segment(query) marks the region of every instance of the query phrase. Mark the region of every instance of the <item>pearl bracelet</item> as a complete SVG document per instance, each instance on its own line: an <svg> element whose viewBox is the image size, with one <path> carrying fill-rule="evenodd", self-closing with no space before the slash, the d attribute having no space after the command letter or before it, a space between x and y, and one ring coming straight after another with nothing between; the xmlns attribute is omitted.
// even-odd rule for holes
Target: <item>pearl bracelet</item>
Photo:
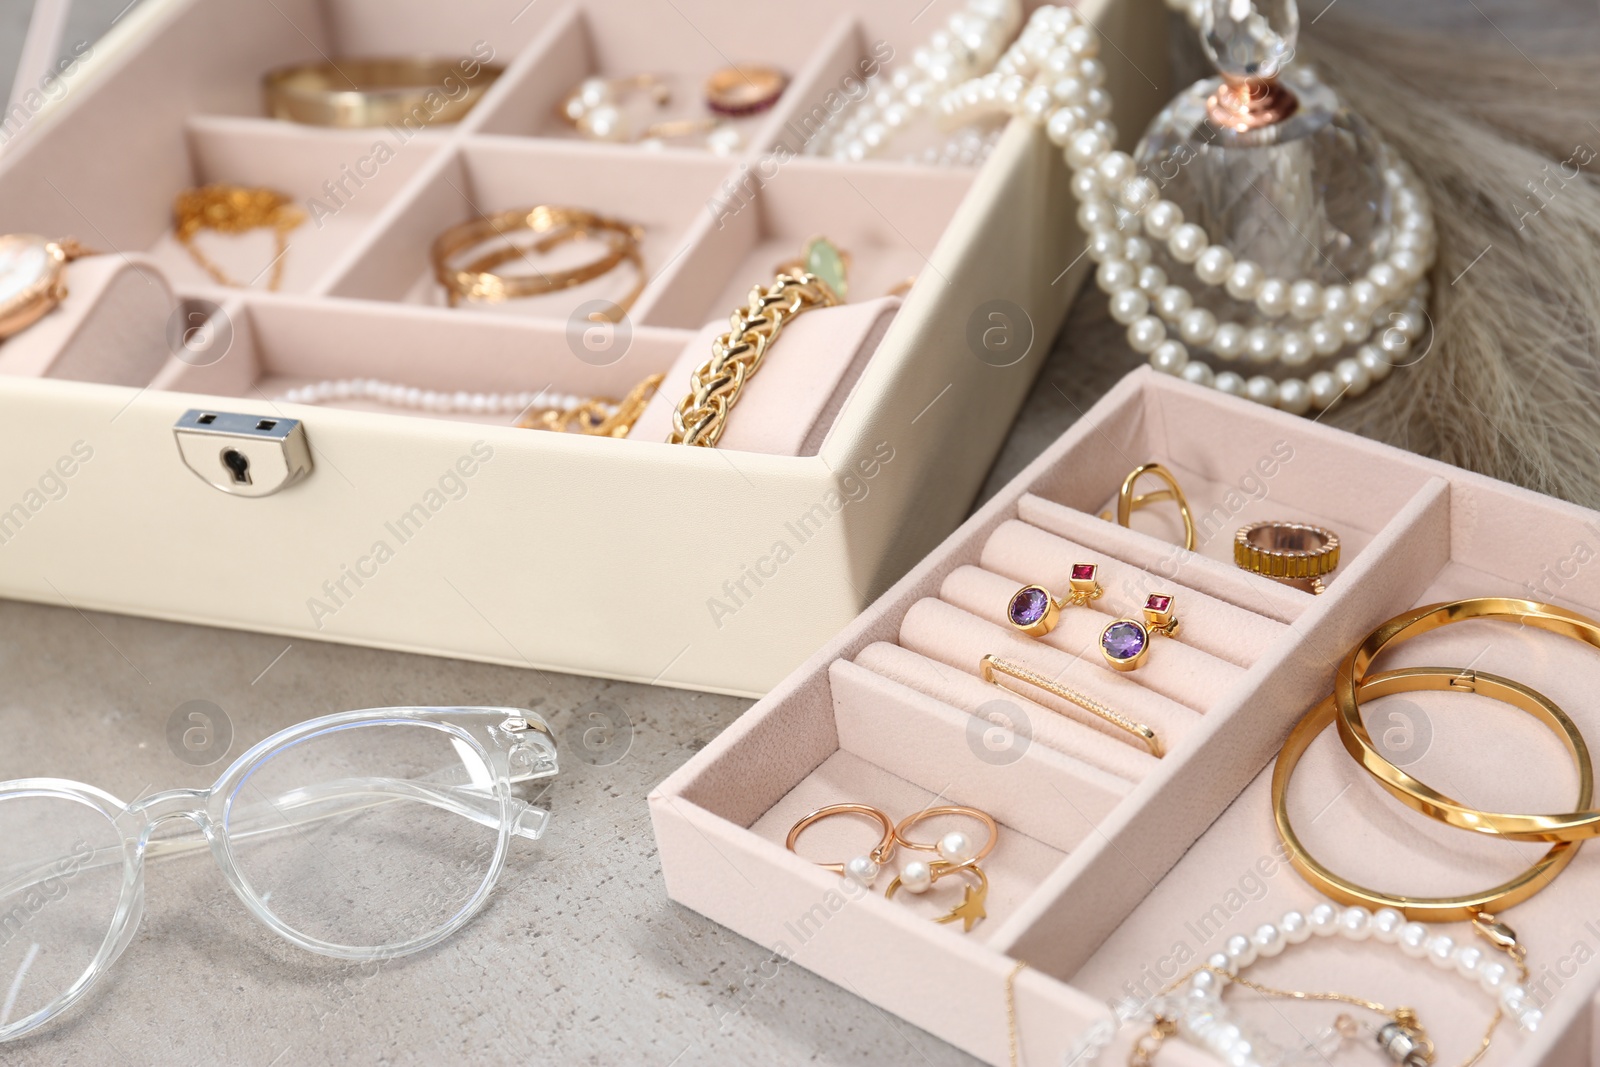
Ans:
<svg viewBox="0 0 1600 1067"><path fill-rule="evenodd" d="M1064 1056L1064 1065L1080 1064L1093 1059L1112 1043L1118 1030L1130 1024L1149 1024L1157 1015L1176 1021L1178 1034L1189 1043L1209 1051L1233 1067L1266 1067L1271 1042L1250 1029L1222 1000L1222 992L1254 962L1281 954L1286 947L1337 934L1352 942L1373 941L1397 946L1409 959L1426 959L1479 985L1525 1032L1537 1031L1543 1013L1530 1002L1525 986L1516 981L1516 970L1469 940L1459 944L1449 934L1432 934L1424 923L1408 922L1399 911L1388 907L1374 912L1360 906L1342 907L1324 901L1305 912L1288 911L1278 923L1264 923L1249 934L1235 934L1180 985L1142 1004L1128 999L1115 1006L1116 1021L1097 1024ZM1341 1036L1330 1027L1308 1041L1306 1050L1319 1059L1328 1056ZM1391 1051L1391 1057L1403 1063L1404 1057ZM1279 1055L1277 1063L1291 1057Z"/></svg>
<svg viewBox="0 0 1600 1067"><path fill-rule="evenodd" d="M868 92L850 112L844 114L807 148L809 154L828 156L841 161L858 162L882 153L893 138L919 116L931 113L943 92L992 66L1021 20L1021 0L967 0L965 7L951 15L945 27L931 35L927 43L913 52L910 68L896 69L885 81L881 74L866 79Z"/></svg>
<svg viewBox="0 0 1600 1067"><path fill-rule="evenodd" d="M315 404L332 401L369 400L390 406L441 413L500 414L518 414L536 405L540 408L561 409L571 408L587 402L588 398L548 391L511 393L457 392L441 392L372 379L325 380L288 391L279 399L286 403Z"/></svg>

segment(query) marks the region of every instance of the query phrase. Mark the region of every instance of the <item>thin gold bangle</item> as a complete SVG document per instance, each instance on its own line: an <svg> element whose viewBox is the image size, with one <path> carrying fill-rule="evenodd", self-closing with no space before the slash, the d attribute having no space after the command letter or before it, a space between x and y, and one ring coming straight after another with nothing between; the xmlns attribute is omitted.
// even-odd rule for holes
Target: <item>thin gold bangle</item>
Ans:
<svg viewBox="0 0 1600 1067"><path fill-rule="evenodd" d="M1153 504L1170 500L1176 503L1184 524L1185 534L1184 546L1186 551L1193 551L1196 543L1196 530L1191 510L1185 495L1174 476L1161 463L1151 462L1140 465L1127 475L1119 489L1115 518L1117 524L1126 528L1130 525L1132 512ZM1133 491L1137 480L1147 474L1152 475L1165 482L1168 488L1136 496ZM1112 520L1112 513L1108 511L1101 514L1101 519Z"/></svg>
<svg viewBox="0 0 1600 1067"><path fill-rule="evenodd" d="M461 299L495 302L564 290L600 277L625 262L633 264L637 276L636 285L605 318L617 322L636 300L646 282L644 264L638 245L643 230L638 226L581 209L542 204L532 208L503 211L452 226L435 239L430 255L436 278L447 291L452 307ZM587 238L601 240L607 247L606 253L589 264L527 276L501 275L493 268L526 256L527 250L543 254L563 243ZM451 266L452 257L499 237L505 244L461 266ZM510 234L523 229L543 236L526 250L511 243Z"/></svg>
<svg viewBox="0 0 1600 1067"><path fill-rule="evenodd" d="M442 125L460 121L503 73L503 67L469 58L396 57L355 59L295 65L272 70L262 78L266 109L270 117L310 125L339 128L369 128L393 125Z"/></svg>
<svg viewBox="0 0 1600 1067"><path fill-rule="evenodd" d="M1026 668L989 654L980 660L979 673L982 680L1010 693L1028 699L1027 695L1005 685L996 679L995 674L1004 675L1033 686L1076 705L1088 711L1135 738L1147 748L1151 755L1160 758L1164 756L1164 748L1158 736L1149 726L1131 720L1096 700Z"/></svg>
<svg viewBox="0 0 1600 1067"><path fill-rule="evenodd" d="M1346 656L1339 669L1335 685L1336 723L1345 748L1385 789L1412 809L1456 827L1521 841L1580 841L1600 836L1600 810L1581 810L1558 814L1515 814L1482 812L1443 795L1390 762L1375 747L1362 718L1354 681L1384 651L1413 637L1453 623L1478 618L1508 618L1600 647L1600 623L1574 612L1533 601L1505 598L1474 598L1422 607L1393 618L1373 631ZM1540 718L1545 715L1515 698L1538 697L1530 689L1480 672L1462 671L1428 688L1481 692L1524 708ZM1589 753L1574 725L1561 713L1562 725L1545 720L1552 728L1569 735L1569 746L1583 778L1591 774Z"/></svg>
<svg viewBox="0 0 1600 1067"><path fill-rule="evenodd" d="M1287 810L1287 792L1294 770L1311 743L1335 718L1335 698L1330 695L1303 717L1290 734L1278 756L1271 781L1274 823L1294 868L1313 888L1341 904L1396 908L1412 920L1430 922L1475 920L1485 913L1494 913L1526 900L1548 885L1576 856L1581 842L1557 842L1533 865L1510 880L1483 891L1445 897L1419 897L1387 893L1358 885L1330 870L1311 856L1293 829ZM1423 667L1380 673L1364 679L1358 686L1363 695L1372 696L1426 686L1418 679L1430 672L1448 681L1461 673L1451 668ZM1581 762L1578 807L1587 807L1592 798L1594 784L1591 766ZM1543 697L1526 690L1551 710L1550 720L1571 722ZM1569 739L1569 747L1576 751L1582 746L1581 734ZM1496 678L1508 686L1517 684Z"/></svg>

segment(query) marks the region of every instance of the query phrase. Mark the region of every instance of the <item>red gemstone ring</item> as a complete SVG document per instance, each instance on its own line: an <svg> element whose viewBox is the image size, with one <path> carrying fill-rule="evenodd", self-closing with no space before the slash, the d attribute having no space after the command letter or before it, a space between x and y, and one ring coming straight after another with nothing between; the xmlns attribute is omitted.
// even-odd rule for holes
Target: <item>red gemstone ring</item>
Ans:
<svg viewBox="0 0 1600 1067"><path fill-rule="evenodd" d="M772 67L755 64L740 64L718 70L708 79L705 89L706 102L709 109L718 114L730 117L743 117L766 111L775 105L788 85L789 75Z"/></svg>

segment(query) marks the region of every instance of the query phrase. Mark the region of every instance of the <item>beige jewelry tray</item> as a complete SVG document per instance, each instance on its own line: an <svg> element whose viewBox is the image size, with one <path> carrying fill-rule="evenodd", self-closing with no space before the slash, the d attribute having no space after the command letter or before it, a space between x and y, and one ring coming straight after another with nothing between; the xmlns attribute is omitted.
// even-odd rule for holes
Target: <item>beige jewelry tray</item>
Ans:
<svg viewBox="0 0 1600 1067"><path fill-rule="evenodd" d="M148 0L97 49L93 70L0 157L0 231L71 235L112 254L137 253L167 277L184 305L126 325L152 348L211 300L217 343L118 385L62 380L54 366L120 366L121 351L76 351L118 331L69 327L123 312L74 296L57 310L62 349L0 364L0 596L748 695L766 691L931 548L963 517L1088 268L1060 151L1027 122L1013 122L981 170L793 158L817 109L838 105L883 41L902 62L959 7L954 0L822 1L752 11L734 0L465 0ZM620 298L634 282L628 267L574 289L513 303L449 310L429 275L428 246L443 228L485 212L543 202L579 206L642 224L650 282L630 314L631 344L591 350L576 309L587 300ZM278 65L343 55L486 53L506 72L457 128L332 131L261 118L260 75ZM666 446L662 426L720 322L817 233L852 253L852 304L805 315L784 333L715 452ZM739 121L745 148L724 158L692 139L657 150L584 141L554 115L557 102L587 75L666 74L676 95L653 119L700 114L703 80L731 60L773 63L794 77L775 110ZM671 371L638 440L599 440L517 430L504 418L406 413L363 402L299 406L278 400L288 389L323 379L370 378L441 390L621 396L648 373ZM172 426L190 408L302 422L313 460L310 477L273 495L247 499L220 492L183 465ZM213 181L278 188L313 217L289 236L282 293L263 292L273 248L270 231L196 240L247 291L216 286L171 235L171 201L182 188ZM1153 0L1094 0L1124 141L1130 145L1163 97L1164 23ZM1033 337L1024 357L974 350L995 300L1010 302L1007 323ZM37 486L75 446L92 454L57 493ZM919 279L902 303L877 299L911 274Z"/></svg>
<svg viewBox="0 0 1600 1067"><path fill-rule="evenodd" d="M1006 977L1023 960L1014 988L1023 1064L1056 1065L1121 996L1150 995L1198 965L1229 937L1322 900L1285 863L1271 820L1270 763L1294 722L1330 690L1336 661L1374 625L1414 605L1473 596L1531 597L1600 616L1600 514L1141 369L1131 375L853 624L653 792L650 805L670 896L774 951L772 957L733 979L724 1027L774 994L784 966L796 962L991 1064L1007 1064ZM1375 888L1430 896L1488 888L1528 866L1547 846L1486 839L1431 822L1387 797L1345 754L1330 729L1311 746L1292 783L1289 812L1309 850L1333 869ZM1417 693L1368 702L1364 715L1375 737L1387 733L1410 773L1487 811L1569 811L1578 779L1563 745L1529 717L1481 696ZM826 819L806 832L803 858L783 849L786 830L810 810L838 801L878 805L898 820L931 803L975 805L1003 826L988 870L988 917L968 934L928 921L960 897L882 899L894 862L870 896L807 860L842 860L870 848L877 829L848 818ZM1600 854L1586 850L1542 893L1503 914L1524 941L1545 1023L1531 1036L1503 1024L1483 1064L1590 1063L1590 1027L1600 975ZM1251 968L1248 977L1282 988L1342 992L1417 1009L1445 1064L1465 1061L1490 1019L1492 1000L1469 982L1384 945L1319 938ZM1576 641L1502 621L1451 625L1410 643L1378 664L1469 667L1517 678L1555 699L1590 738L1600 737L1596 651ZM1319 597L1237 569L1230 560L1234 531L1253 520L1294 520L1330 528L1343 539L1343 559ZM987 652L1019 660L1159 730L1169 749L1160 761L1069 704L1055 711L980 683L977 662ZM1121 675L1099 661L1099 629L1158 591L1174 595L1182 632L1156 643L1141 669ZM1186 492L1200 530L1196 551L1185 553L1175 508L1152 504L1125 529L1099 517L1132 467L1155 459L1170 468ZM1060 593L1075 562L1099 563L1103 598L1067 609L1046 639L1024 638L1004 622L1013 591L1034 582ZM1267 1004L1239 991L1229 1001L1288 1043L1331 1022L1336 1005ZM1175 1065L1218 1062L1179 1041L1168 1041L1158 1061ZM1125 1064L1136 1031L1122 1031L1099 1062Z"/></svg>

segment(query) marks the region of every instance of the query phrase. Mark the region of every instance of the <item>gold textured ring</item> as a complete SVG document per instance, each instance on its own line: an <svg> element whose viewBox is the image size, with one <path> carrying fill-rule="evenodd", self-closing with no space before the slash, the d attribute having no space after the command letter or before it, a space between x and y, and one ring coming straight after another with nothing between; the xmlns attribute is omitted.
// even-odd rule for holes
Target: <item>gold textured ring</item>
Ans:
<svg viewBox="0 0 1600 1067"><path fill-rule="evenodd" d="M540 204L533 208L502 211L452 226L437 237L430 252L436 278L446 290L452 307L462 299L495 302L565 290L602 276L625 262L632 265L637 276L634 288L601 318L618 322L641 294L647 279L639 244L644 231L638 226L581 209ZM543 254L562 244L583 239L600 240L607 251L592 262L577 267L519 276L496 273L496 268L533 252ZM453 258L498 237L505 244L464 264L454 265ZM510 234L523 229L542 236L525 249L512 243Z"/></svg>
<svg viewBox="0 0 1600 1067"><path fill-rule="evenodd" d="M883 834L878 844L870 853L854 857L846 862L818 863L818 866L869 887L876 878L882 864L892 858L897 841L894 823L884 811L870 805L851 803L839 803L820 808L806 815L793 826L787 835L785 845L788 850L798 853L796 844L801 834L814 823L829 817L845 814L862 815L876 820L883 827Z"/></svg>
<svg viewBox="0 0 1600 1067"><path fill-rule="evenodd" d="M1132 512L1153 504L1170 500L1176 503L1183 521L1185 532L1184 548L1193 552L1196 542L1196 530L1191 510L1185 495L1173 475L1161 463L1151 462L1140 465L1127 475L1119 489L1115 520L1120 526L1129 527ZM1144 494L1135 495L1134 490L1137 481L1147 473L1166 483L1167 488ZM1109 511L1100 516L1106 520L1112 517Z"/></svg>
<svg viewBox="0 0 1600 1067"><path fill-rule="evenodd" d="M1097 565L1090 563L1076 563L1071 569L1069 579L1072 591L1067 598L1056 598L1042 585L1028 585L1018 590L1008 603L1007 619L1014 628L1032 637L1041 637L1052 631L1058 623L1061 609L1069 605L1086 606L1103 595L1103 590L1097 580Z"/></svg>
<svg viewBox="0 0 1600 1067"><path fill-rule="evenodd" d="M1135 738L1146 747L1150 754L1159 758L1165 754L1162 743L1154 731L1146 725L1135 722L1088 696L1045 677L1029 669L988 654L980 660L979 671L982 680L1014 695L1028 699L1027 695L1000 682L996 675L1003 675L1033 686L1076 705L1088 711Z"/></svg>
<svg viewBox="0 0 1600 1067"><path fill-rule="evenodd" d="M416 127L454 123L464 118L505 69L473 58L398 57L357 59L295 65L272 70L262 78L267 113L274 118L311 125L341 128L368 128L392 125Z"/></svg>
<svg viewBox="0 0 1600 1067"><path fill-rule="evenodd" d="M1335 686L1336 721L1342 742L1351 755L1395 797L1415 810L1457 827L1517 840L1540 841L1580 841L1600 836L1600 811L1582 810L1558 814L1522 814L1490 813L1470 808L1440 793L1393 764L1377 750L1362 719L1356 687L1351 683L1387 648L1443 626L1476 618L1506 618L1600 646L1600 623L1577 613L1538 602L1506 598L1474 598L1420 607L1391 619L1368 635L1341 663ZM1565 738L1584 781L1592 775L1589 752L1575 725L1558 709L1529 688L1482 672L1460 671L1428 688L1481 693L1511 703L1535 715Z"/></svg>
<svg viewBox="0 0 1600 1067"><path fill-rule="evenodd" d="M1242 527L1235 535L1234 554L1236 565L1245 570L1280 581L1307 581L1316 595L1324 592L1322 577L1336 569L1340 560L1340 541L1337 535L1323 528L1307 524L1279 521L1264 521Z"/></svg>
<svg viewBox="0 0 1600 1067"><path fill-rule="evenodd" d="M988 856L998 840L999 828L995 819L987 813L973 807L961 805L944 805L924 809L902 820L895 828L895 838L900 845L910 850L937 852L943 860L953 865L975 864ZM924 843L911 840L908 835L912 827L925 820L940 816L962 816L980 821L987 830L987 837L981 846L974 848L968 836L960 831L953 831L942 836L938 842Z"/></svg>
<svg viewBox="0 0 1600 1067"><path fill-rule="evenodd" d="M1410 920L1433 922L1473 920L1485 913L1493 913L1526 900L1548 885L1576 855L1581 842L1563 841L1555 844L1536 863L1510 880L1483 891L1447 897L1416 897L1387 893L1360 886L1329 870L1309 854L1292 828L1287 809L1287 789L1296 766L1316 736L1335 719L1335 697L1329 696L1312 709L1292 730L1277 759L1272 778L1273 815L1277 831L1297 872L1316 890L1343 904L1396 908ZM1446 682L1461 676L1457 669L1431 667L1385 672L1362 680L1358 687L1364 697L1416 688L1435 688L1423 678L1430 671ZM1592 767L1580 763L1578 808L1587 808L1593 797ZM1550 713L1547 721L1570 721L1552 704L1528 690ZM1576 752L1583 742L1580 735L1569 739L1569 747Z"/></svg>
<svg viewBox="0 0 1600 1067"><path fill-rule="evenodd" d="M742 117L764 112L776 104L789 83L788 75L772 67L755 64L739 64L716 71L708 80L705 87L705 97L708 108L715 113L731 117Z"/></svg>

